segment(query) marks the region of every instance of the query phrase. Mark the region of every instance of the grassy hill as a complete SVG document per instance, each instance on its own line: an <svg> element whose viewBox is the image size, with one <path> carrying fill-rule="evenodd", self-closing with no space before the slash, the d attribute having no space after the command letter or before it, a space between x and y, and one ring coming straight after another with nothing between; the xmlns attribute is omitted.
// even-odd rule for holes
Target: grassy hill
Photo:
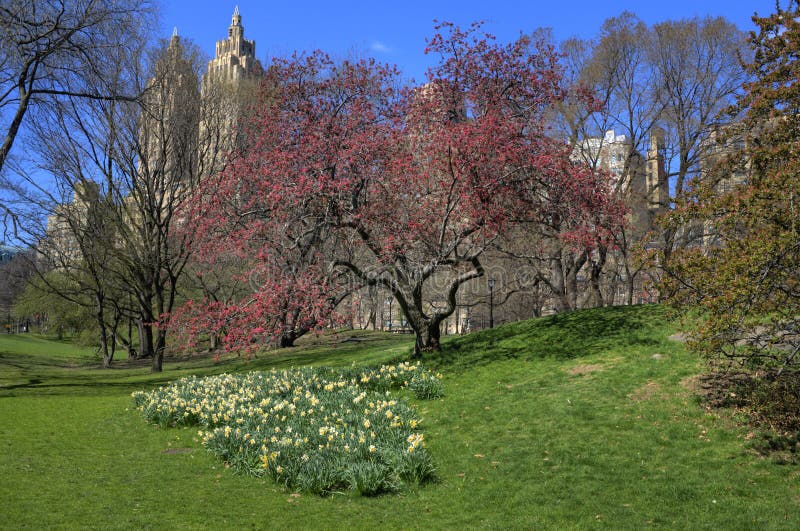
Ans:
<svg viewBox="0 0 800 531"><path fill-rule="evenodd" d="M190 374L211 374L288 366L372 364L400 360L412 350L409 337L354 332L308 339L290 352L273 352L249 361L231 356L216 364L204 357L168 362L164 374L152 375L146 366L103 370L89 352L31 336L0 337L0 497L3 508L0 527L191 528L308 528L424 528L483 527L518 528L800 528L799 469L764 459L747 450L747 434L728 414L705 410L691 391L701 363L668 337L674 332L658 306L590 310L513 324L445 341L443 354L424 360L425 365L442 373L447 396L437 401L419 401L404 395L421 413L427 446L436 460L439 482L392 495L369 498L346 495L323 497L287 492L269 480L236 475L201 448L195 429L160 429L147 425L131 408L130 392Z"/></svg>

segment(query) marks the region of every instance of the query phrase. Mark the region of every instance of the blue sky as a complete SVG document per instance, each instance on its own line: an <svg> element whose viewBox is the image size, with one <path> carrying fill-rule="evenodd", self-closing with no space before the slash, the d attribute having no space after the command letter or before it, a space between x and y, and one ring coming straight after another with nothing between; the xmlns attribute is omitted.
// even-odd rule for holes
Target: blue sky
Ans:
<svg viewBox="0 0 800 531"><path fill-rule="evenodd" d="M626 10L634 12L648 24L697 16L724 16L744 30L752 29L752 13L768 14L774 10L774 0L636 0L507 1L501 0L422 0L360 2L349 0L310 1L224 0L161 0L160 33L165 39L171 35L173 27L177 27L180 35L191 39L209 56L213 56L216 41L225 38L235 5L239 6L247 38L256 40L257 57L263 61L274 55L286 55L296 50L322 49L335 56L370 55L382 61L398 65L404 75L422 82L426 68L434 59L424 57L425 38L432 35L433 19L453 21L463 26L478 20L486 21L485 29L505 42L541 27L551 27L557 41L574 36L590 38L596 35L603 21ZM22 153L22 144L17 144L12 153Z"/></svg>
<svg viewBox="0 0 800 531"><path fill-rule="evenodd" d="M575 36L589 38L595 35L604 20L627 10L634 12L648 24L696 16L724 16L744 30L753 29L750 18L755 11L766 15L774 10L775 0L731 0L601 1L597 0L543 1L408 0L403 2L380 0L361 2L346 0L287 2L256 0L162 0L161 33L166 39L177 26L180 35L191 39L208 55L213 56L215 41L225 37L234 7L238 4L247 38L256 40L256 50L259 60L300 50L322 49L336 56L371 55L385 62L397 64L406 76L421 80L428 62L423 54L426 38L432 34L433 19L453 21L463 26L477 20L486 20L486 29L505 42L540 27L551 27L557 40Z"/></svg>

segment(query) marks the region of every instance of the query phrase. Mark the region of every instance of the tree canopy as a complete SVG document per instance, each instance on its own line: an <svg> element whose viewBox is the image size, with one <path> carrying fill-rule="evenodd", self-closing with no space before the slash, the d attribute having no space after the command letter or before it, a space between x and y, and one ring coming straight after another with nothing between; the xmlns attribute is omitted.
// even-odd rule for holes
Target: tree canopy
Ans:
<svg viewBox="0 0 800 531"><path fill-rule="evenodd" d="M455 311L457 291L468 281L485 275L483 258L491 242L519 222L558 227L557 236L573 245L588 248L607 238L622 221L623 208L610 198L605 177L570 159L571 147L547 135L545 113L565 92L555 49L525 37L508 44L499 43L474 25L466 31L444 22L426 49L440 58L422 87L402 87L395 68L368 60L335 62L321 52L274 60L265 88L269 94L250 122L250 141L220 178L210 180L198 196L196 225L204 235L214 235L216 249L239 254L265 275L252 294L225 306L224 313L234 312L219 323L238 323L236 335L229 329L226 339L251 342L265 336L285 337L323 323L343 294L376 284L391 293L417 337L415 353L439 349L440 322ZM241 328L242 316L253 315L260 326Z"/></svg>
<svg viewBox="0 0 800 531"><path fill-rule="evenodd" d="M800 9L795 1L768 17L754 18L759 29L750 36L755 58L746 66L753 80L745 84L745 93L731 112L735 116L744 113L743 121L722 128L717 136L709 138L718 152L717 163L707 177L693 181L690 192L668 218L673 231L702 231L702 243L679 251L665 269L664 290L679 308L702 310L702 323L696 331L695 346L700 352L744 362L750 366L783 368L796 362L800 344L800 217L797 191L800 186L800 68L797 57L800 52Z"/></svg>

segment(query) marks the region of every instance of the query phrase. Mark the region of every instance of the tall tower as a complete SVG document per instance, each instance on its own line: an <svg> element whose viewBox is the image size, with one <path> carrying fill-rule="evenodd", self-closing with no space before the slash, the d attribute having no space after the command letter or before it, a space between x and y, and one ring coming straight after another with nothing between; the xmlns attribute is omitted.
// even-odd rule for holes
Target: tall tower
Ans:
<svg viewBox="0 0 800 531"><path fill-rule="evenodd" d="M664 131L657 127L651 132L650 141L650 145L647 151L646 174L646 191L647 195L648 209L651 215L655 216L665 211L669 206L669 189L668 180L665 167L665 156L664 149L665 135Z"/></svg>
<svg viewBox="0 0 800 531"><path fill-rule="evenodd" d="M228 38L216 42L216 53L214 58L209 61L207 71L203 78L204 92L208 84L221 81L234 82L241 80L260 76L263 70L260 63L255 56L255 41L244 39L244 29L238 7L236 6L232 18L231 24L228 29Z"/></svg>
<svg viewBox="0 0 800 531"><path fill-rule="evenodd" d="M183 43L175 30L168 44L155 64L153 75L147 85L139 134L143 151L139 169L141 178L173 183L171 188L179 184L190 185L195 181L197 168L197 149L200 100L197 75Z"/></svg>
<svg viewBox="0 0 800 531"><path fill-rule="evenodd" d="M209 61L207 69L202 80L202 105L200 129L200 154L201 176L210 176L222 170L229 160L229 156L243 141L243 113L250 103L254 102L258 91L259 82L263 76L263 68L255 56L255 41L244 39L244 29L238 7L234 11L226 39L217 41L215 57Z"/></svg>

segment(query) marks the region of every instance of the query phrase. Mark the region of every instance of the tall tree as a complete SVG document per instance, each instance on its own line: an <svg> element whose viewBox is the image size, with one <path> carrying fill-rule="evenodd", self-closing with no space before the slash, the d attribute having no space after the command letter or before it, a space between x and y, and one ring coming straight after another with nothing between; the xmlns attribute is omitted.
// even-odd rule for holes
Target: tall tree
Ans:
<svg viewBox="0 0 800 531"><path fill-rule="evenodd" d="M122 290L115 284L113 275L115 254L114 247L117 243L113 207L106 196L102 196L99 184L80 178L89 160L72 151L58 150L58 177L74 176L70 187L73 192L72 202L58 204L48 217L48 226L36 246L36 276L31 282L31 289L52 297L58 297L75 307L82 307L85 313L93 317L95 326L99 333L100 354L107 369L115 356L117 332L122 316L118 302Z"/></svg>
<svg viewBox="0 0 800 531"><path fill-rule="evenodd" d="M600 111L595 113L591 121L595 138L601 139L595 149L582 149L582 156L594 167L603 162L609 170L613 164L614 178L613 193L628 206L630 222L617 231L613 247L600 248L589 262L589 273L596 303L604 303L601 284L610 286L609 298L613 300L618 278L624 283L627 303L632 305L638 276L641 272L631 251L635 244L641 241L653 226L653 212L668 205L655 205L655 201L668 201L668 197L658 198L653 192L665 183L657 183L653 186L646 182L644 154L649 150L648 140L657 133L653 128L661 116L664 106L660 85L656 79L656 70L648 59L653 43L652 32L639 18L628 11L606 20L601 28L599 39L582 73L584 80L604 103ZM604 133L611 130L626 140L614 146L608 144ZM599 160L602 153L607 160L610 156L622 158L621 162Z"/></svg>
<svg viewBox="0 0 800 531"><path fill-rule="evenodd" d="M238 203L243 212L269 212L258 219L280 224L284 233L296 239L319 237L332 245L322 252L331 265L330 273L350 277L352 286L379 286L390 292L416 335L415 354L439 349L440 324L455 311L458 291L466 283L485 274L483 260L490 243L520 221L544 223L559 217L559 236L577 246L592 246L598 234L607 237L605 218L617 216L603 184L587 167L570 162L568 146L545 135L544 111L562 95L557 57L551 47L522 38L510 44L498 44L489 36L480 35L478 25L464 31L450 24L442 24L427 49L440 56L440 64L429 72L427 84L412 90L398 90L396 70L367 61L335 63L320 53L276 63L272 68L280 87L275 104L258 113L253 130L257 137L216 188L213 196ZM266 256L277 251L268 245L262 251Z"/></svg>
<svg viewBox="0 0 800 531"><path fill-rule="evenodd" d="M172 310L189 255L188 232L179 230L186 223L185 204L204 172L206 160L217 165L216 157L203 157L200 147L211 149L199 136L211 136L212 127L199 128L203 103L200 98L198 72L203 62L196 47L176 36L146 56L145 47L128 50L132 53L110 64L106 74L131 92L143 95L135 101L81 99L54 106L31 127L39 141L32 143L40 170L51 176L52 181L39 180L37 174L25 175L24 199L32 206L26 235L30 242L63 277L66 273L83 297L77 297L58 286L58 293L77 302L89 301L96 311L104 354L107 343L111 348L106 359L110 362L117 339L130 349L131 337L123 338L117 329L121 316L137 322L140 357L152 357L154 371L161 370L166 343L167 328L159 325L161 318ZM46 226L41 224L42 212L49 214ZM209 124L214 113L208 112Z"/></svg>
<svg viewBox="0 0 800 531"><path fill-rule="evenodd" d="M561 106L558 123L564 134L576 148L576 154L593 168L610 170L613 192L629 209L629 223L616 233L616 238L611 247L599 246L586 256L561 255L561 268L554 271L566 273L565 281L572 284L573 269L582 268L591 292L584 298L591 304L602 304L614 296L618 282L624 282L627 302L632 303L642 275L642 263L634 249L655 244L666 249L662 258L668 260L672 249L686 244L687 233L658 229L657 217L671 208L673 198L683 195L687 180L697 175L712 154L704 139L717 122L721 111L733 101L747 75L738 58L748 56L744 34L723 18L691 19L664 22L649 28L632 13L625 12L604 22L596 42L570 40L562 46L577 87L591 92L602 105L586 106L581 99L569 99Z"/></svg>
<svg viewBox="0 0 800 531"><path fill-rule="evenodd" d="M147 24L153 7L150 2L141 0L7 0L0 4L0 108L8 122L3 124L3 141L0 147L0 171L3 168L22 124L29 109L54 99L75 97L95 99L136 98L137 94L123 93L112 83L104 83L104 72L116 49L127 47Z"/></svg>
<svg viewBox="0 0 800 531"><path fill-rule="evenodd" d="M148 27L152 8L148 2L49 2L13 1L0 7L6 39L2 43L3 104L16 109L5 116L11 119L0 159L0 165L5 163L25 117L33 113L36 118L29 123L31 142L26 159L14 168L17 180L13 189L15 205L13 216L24 221L15 236L36 249L37 285L72 303L87 307L97 319L104 364L111 363L115 346L114 331L120 317L119 308L109 306L111 292L119 291L109 283L112 249L116 242L110 205L100 192L110 190L104 178L96 179L98 168L114 172L110 156L118 129L114 121L119 108L133 106L141 91L138 83L139 59L149 38ZM63 243L57 248L51 245L55 238Z"/></svg>
<svg viewBox="0 0 800 531"><path fill-rule="evenodd" d="M200 100L198 71L202 62L196 48L176 35L154 52L151 74L144 90L137 121L128 113L125 136L121 136L116 156L121 168L118 185L120 217L117 223L123 251L120 255L127 283L137 302L140 355L153 358L153 371L161 371L166 342L167 327L157 325L175 304L179 282L189 257L187 233L178 230L182 223L181 210L196 187L201 173L199 148Z"/></svg>
<svg viewBox="0 0 800 531"><path fill-rule="evenodd" d="M783 367L796 365L800 348L800 215L797 191L800 185L800 69L797 57L800 52L800 8L795 0L768 17L755 17L759 30L750 35L755 54L747 69L753 80L744 85L745 92L732 112L733 117L745 113L742 123L725 128L722 142L711 144L718 152L719 163L711 174L691 182L690 194L670 216L668 228L677 233L693 226L704 228L704 245L678 250L665 268L664 290L678 307L703 313L702 323L696 330L696 349L706 354L745 362L751 367Z"/></svg>
<svg viewBox="0 0 800 531"><path fill-rule="evenodd" d="M625 283L629 304L633 300L636 278L641 270L635 266L631 250L633 243L641 238L648 229L650 200L644 186L644 158L641 154L648 148L646 141L662 107L655 81L655 72L649 60L651 37L649 28L632 13L624 12L619 16L605 20L597 40L568 39L560 45L566 68L565 79L569 88L567 95L554 109L554 127L573 147L572 157L585 163L609 183L612 194L629 208L628 222L617 230L613 242L600 243L587 249L574 249L555 240L544 246L530 238L522 239L511 253L525 260L539 272L538 278L552 293L556 311L565 311L582 305L595 306L614 303L620 283ZM587 282L577 282L580 275Z"/></svg>
<svg viewBox="0 0 800 531"><path fill-rule="evenodd" d="M681 198L688 180L699 175L703 161L707 158L709 144L703 141L709 130L718 122L720 115L741 93L742 84L747 80L747 72L741 67L741 59L748 56L746 34L722 17L662 22L654 26L650 60L657 73L656 78L663 106L659 122L667 132L667 157L668 177L674 184L674 197ZM668 261L673 248L682 244L676 239L679 235L667 228L662 233L664 250L663 259Z"/></svg>

